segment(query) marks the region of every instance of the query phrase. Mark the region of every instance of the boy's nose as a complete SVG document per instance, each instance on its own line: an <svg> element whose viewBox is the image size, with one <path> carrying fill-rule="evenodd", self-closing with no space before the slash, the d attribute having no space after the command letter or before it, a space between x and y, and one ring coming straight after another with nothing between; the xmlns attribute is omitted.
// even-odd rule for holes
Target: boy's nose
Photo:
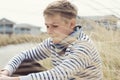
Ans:
<svg viewBox="0 0 120 80"><path fill-rule="evenodd" d="M48 34L52 34L54 30L52 28L48 28L47 31Z"/></svg>

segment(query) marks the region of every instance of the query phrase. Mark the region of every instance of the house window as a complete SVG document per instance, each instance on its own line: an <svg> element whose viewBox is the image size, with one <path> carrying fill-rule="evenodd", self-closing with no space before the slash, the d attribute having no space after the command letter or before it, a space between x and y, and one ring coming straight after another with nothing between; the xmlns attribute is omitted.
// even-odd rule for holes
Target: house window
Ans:
<svg viewBox="0 0 120 80"><path fill-rule="evenodd" d="M3 27L3 24L0 24L0 27Z"/></svg>
<svg viewBox="0 0 120 80"><path fill-rule="evenodd" d="M30 29L28 28L21 28L21 31L30 31Z"/></svg>
<svg viewBox="0 0 120 80"><path fill-rule="evenodd" d="M0 32L3 32L4 30L4 28L2 24L0 26Z"/></svg>
<svg viewBox="0 0 120 80"><path fill-rule="evenodd" d="M6 24L5 26L6 32L12 32L13 30L13 25L11 24Z"/></svg>
<svg viewBox="0 0 120 80"><path fill-rule="evenodd" d="M8 28L13 28L13 25L11 24L6 24L5 26Z"/></svg>

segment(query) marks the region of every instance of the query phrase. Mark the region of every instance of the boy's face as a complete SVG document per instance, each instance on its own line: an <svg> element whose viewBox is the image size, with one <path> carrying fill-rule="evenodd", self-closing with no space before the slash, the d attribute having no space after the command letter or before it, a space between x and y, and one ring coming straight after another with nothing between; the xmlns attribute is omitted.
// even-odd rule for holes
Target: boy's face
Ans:
<svg viewBox="0 0 120 80"><path fill-rule="evenodd" d="M59 43L61 41L66 37L72 32L74 27L73 22L72 20L68 20L66 23L63 17L62 17L58 14L57 14L53 16L46 15L44 16L45 20L45 24L47 28L47 33L53 38L53 42L55 43Z"/></svg>

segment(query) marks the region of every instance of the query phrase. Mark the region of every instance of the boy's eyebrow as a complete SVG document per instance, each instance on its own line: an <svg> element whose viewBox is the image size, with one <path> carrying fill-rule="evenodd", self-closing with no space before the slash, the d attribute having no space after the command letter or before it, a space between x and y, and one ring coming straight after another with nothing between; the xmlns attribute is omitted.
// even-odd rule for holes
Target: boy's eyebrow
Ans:
<svg viewBox="0 0 120 80"><path fill-rule="evenodd" d="M51 24L54 25L60 25L58 24Z"/></svg>
<svg viewBox="0 0 120 80"><path fill-rule="evenodd" d="M45 25L60 25L58 23L54 23L50 24L45 23Z"/></svg>

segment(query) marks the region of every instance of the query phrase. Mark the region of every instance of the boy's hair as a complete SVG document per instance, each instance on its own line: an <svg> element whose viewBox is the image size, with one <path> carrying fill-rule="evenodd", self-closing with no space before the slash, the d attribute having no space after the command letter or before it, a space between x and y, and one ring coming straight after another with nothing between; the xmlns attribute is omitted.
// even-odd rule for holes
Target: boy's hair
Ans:
<svg viewBox="0 0 120 80"><path fill-rule="evenodd" d="M62 1L57 1L53 2L46 7L48 8L45 9L43 14L46 15L54 15L58 13L59 14L63 17L69 19L76 18L77 14L77 10L75 6L66 0L60 0Z"/></svg>

